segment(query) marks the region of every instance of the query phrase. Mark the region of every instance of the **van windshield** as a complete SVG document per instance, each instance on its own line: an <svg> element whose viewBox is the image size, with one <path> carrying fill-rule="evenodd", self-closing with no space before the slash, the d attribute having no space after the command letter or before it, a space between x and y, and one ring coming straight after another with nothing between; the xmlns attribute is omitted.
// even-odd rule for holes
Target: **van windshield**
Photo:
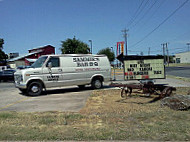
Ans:
<svg viewBox="0 0 190 142"><path fill-rule="evenodd" d="M47 58L47 56L42 56L44 57L41 57L37 60L30 66L33 68L38 68L42 67L42 66L46 60Z"/></svg>

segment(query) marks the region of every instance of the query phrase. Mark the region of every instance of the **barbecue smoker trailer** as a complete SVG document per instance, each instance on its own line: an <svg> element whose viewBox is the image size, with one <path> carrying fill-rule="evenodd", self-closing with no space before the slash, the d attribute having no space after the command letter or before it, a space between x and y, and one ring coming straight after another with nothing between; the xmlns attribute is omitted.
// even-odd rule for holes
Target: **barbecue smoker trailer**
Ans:
<svg viewBox="0 0 190 142"><path fill-rule="evenodd" d="M160 98L163 98L171 95L173 90L174 91L177 89L171 86L167 86L166 84L155 84L153 83L153 79L165 79L166 77L165 72L164 57L162 56L123 56L123 54L121 54L116 58L123 63L124 67L124 79L125 81L134 80L139 80L140 83L136 84L127 84L115 83L111 83L111 85L109 86L120 87L121 89L121 97L126 97L131 96L132 90L133 89L138 89L142 90L144 94L150 94L148 95L155 94L159 95Z"/></svg>

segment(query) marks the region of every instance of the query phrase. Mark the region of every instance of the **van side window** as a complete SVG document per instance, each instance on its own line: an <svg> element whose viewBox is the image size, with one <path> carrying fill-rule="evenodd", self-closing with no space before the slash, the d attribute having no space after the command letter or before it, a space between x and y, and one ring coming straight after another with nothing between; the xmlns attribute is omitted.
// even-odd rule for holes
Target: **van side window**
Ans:
<svg viewBox="0 0 190 142"><path fill-rule="evenodd" d="M51 57L46 65L47 68L49 62L53 63L52 64L52 67L60 67L60 62L58 57Z"/></svg>

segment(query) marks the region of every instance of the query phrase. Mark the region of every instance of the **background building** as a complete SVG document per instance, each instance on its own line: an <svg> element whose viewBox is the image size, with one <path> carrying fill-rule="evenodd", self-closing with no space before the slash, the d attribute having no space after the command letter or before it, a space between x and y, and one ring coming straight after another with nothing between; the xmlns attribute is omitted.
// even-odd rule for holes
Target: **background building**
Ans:
<svg viewBox="0 0 190 142"><path fill-rule="evenodd" d="M190 51L186 52L178 53L175 55L175 62L178 63L190 63Z"/></svg>
<svg viewBox="0 0 190 142"><path fill-rule="evenodd" d="M19 53L9 53L8 55L8 59L10 59L15 58L19 56Z"/></svg>
<svg viewBox="0 0 190 142"><path fill-rule="evenodd" d="M51 46L52 45L47 45L47 46L36 48L28 50L29 53L22 55L19 56L15 58L8 60L8 64L9 64L11 68L15 68L19 66L26 66L30 65L37 60L40 56L44 55L55 54L55 47Z"/></svg>

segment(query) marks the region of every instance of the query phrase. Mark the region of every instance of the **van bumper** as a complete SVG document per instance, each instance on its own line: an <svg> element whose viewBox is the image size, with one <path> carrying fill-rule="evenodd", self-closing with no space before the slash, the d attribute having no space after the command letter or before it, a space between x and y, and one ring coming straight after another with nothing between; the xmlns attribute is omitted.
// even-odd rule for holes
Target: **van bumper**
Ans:
<svg viewBox="0 0 190 142"><path fill-rule="evenodd" d="M27 88L26 84L22 83L15 83L15 87L17 88L26 89Z"/></svg>

